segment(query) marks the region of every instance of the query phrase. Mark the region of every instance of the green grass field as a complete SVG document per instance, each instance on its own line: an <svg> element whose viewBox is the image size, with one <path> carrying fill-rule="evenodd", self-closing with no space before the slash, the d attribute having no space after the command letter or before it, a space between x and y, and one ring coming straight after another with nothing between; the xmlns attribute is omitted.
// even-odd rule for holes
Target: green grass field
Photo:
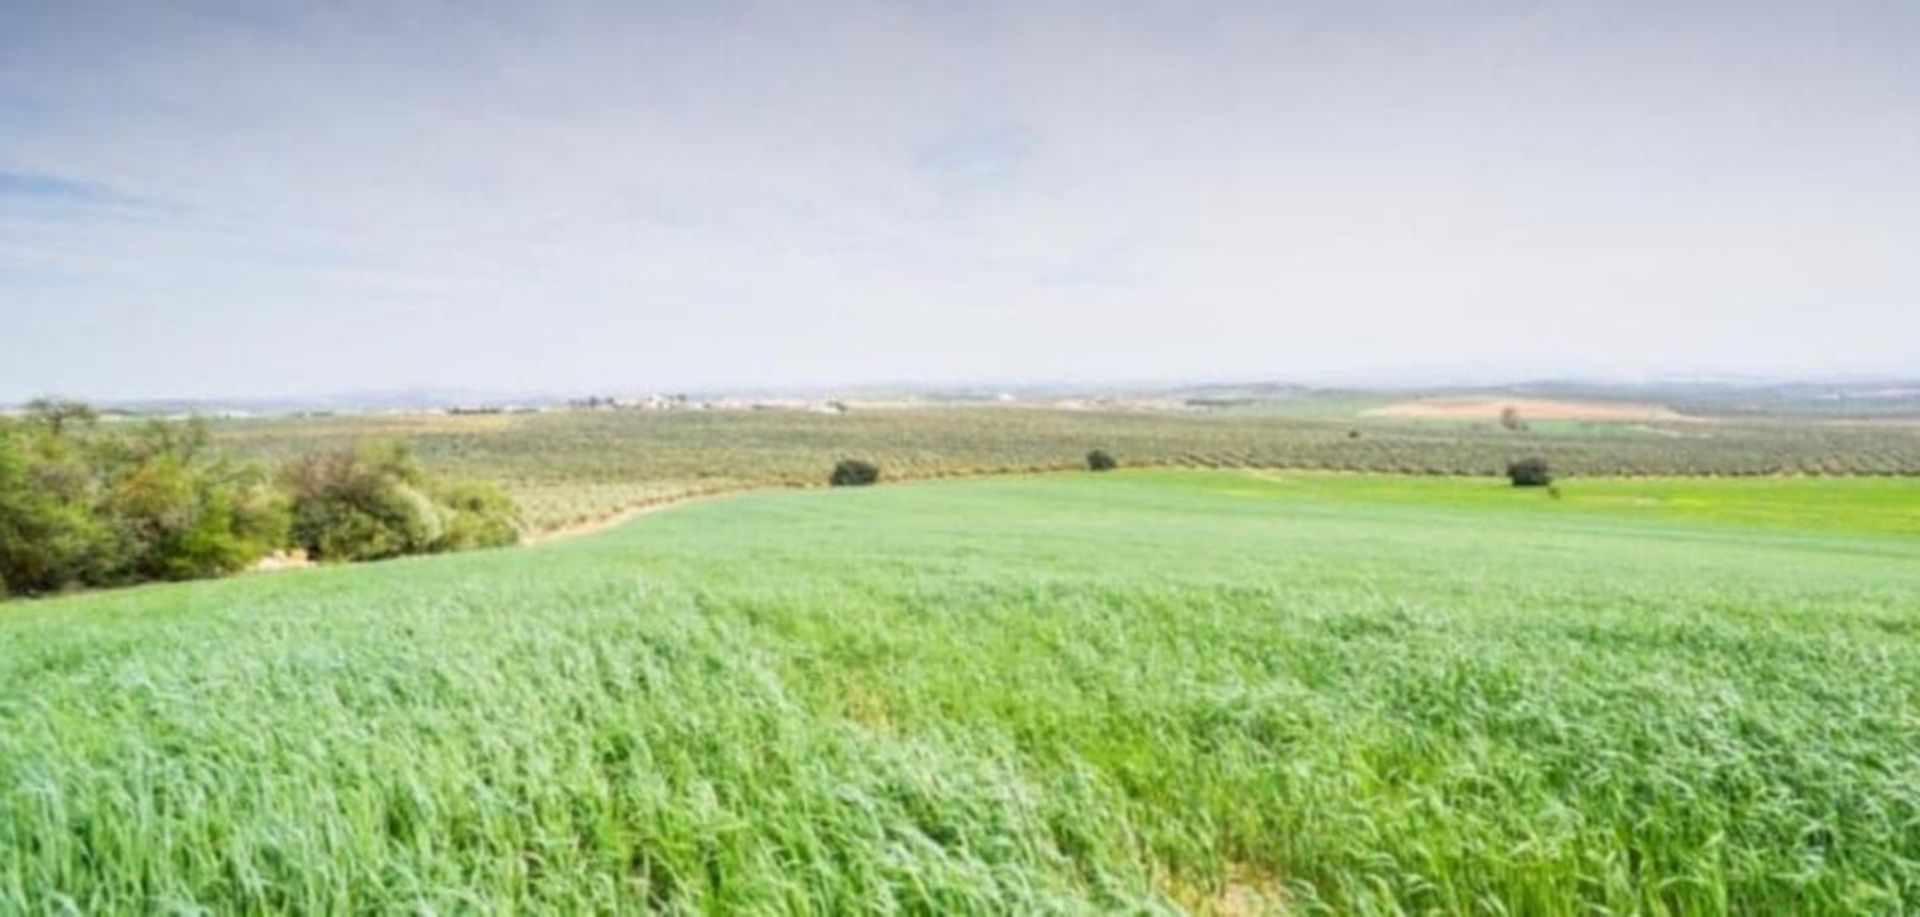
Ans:
<svg viewBox="0 0 1920 917"><path fill-rule="evenodd" d="M679 508L600 535L528 548L146 588L0 606L0 912L674 911L999 913L1045 911L1657 913L1912 912L1920 895L1920 480L1570 480L1561 501L1484 480L1230 471L1138 471L764 493Z"/></svg>
<svg viewBox="0 0 1920 917"><path fill-rule="evenodd" d="M1576 478L1560 481L1558 499L1541 489L1516 491L1503 480L1480 478L1427 478L1402 476L1317 474L1308 472L1256 472L1263 486L1248 489L1233 475L1197 479L1224 490L1267 499L1301 498L1390 503L1498 511L1526 511L1569 517L1598 513L1645 520L1669 520L1762 526L1782 530L1814 530L1888 533L1920 537L1920 482L1899 478L1852 477L1668 478Z"/></svg>

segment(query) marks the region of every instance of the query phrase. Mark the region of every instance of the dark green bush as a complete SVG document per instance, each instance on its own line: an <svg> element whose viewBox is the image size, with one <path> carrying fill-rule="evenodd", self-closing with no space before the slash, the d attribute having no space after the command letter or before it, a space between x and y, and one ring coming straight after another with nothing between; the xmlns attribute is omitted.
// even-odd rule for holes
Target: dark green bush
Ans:
<svg viewBox="0 0 1920 917"><path fill-rule="evenodd" d="M848 459L837 463L830 476L830 485L835 486L864 486L876 483L880 476L880 469L874 464L862 460Z"/></svg>
<svg viewBox="0 0 1920 917"><path fill-rule="evenodd" d="M1547 486L1553 484L1553 477L1545 458L1530 457L1509 463L1507 467L1507 474L1513 486L1519 487Z"/></svg>
<svg viewBox="0 0 1920 917"><path fill-rule="evenodd" d="M316 560L371 560L422 552L440 535L431 502L422 492L424 474L403 445L373 444L351 449L302 456L282 466L279 483L288 494L292 509L291 540Z"/></svg>
<svg viewBox="0 0 1920 917"><path fill-rule="evenodd" d="M180 426L155 423L130 436L104 439L98 447L104 472L101 514L113 531L120 563L118 579L124 582L202 578L239 571L284 544L289 529L285 503L257 466L238 465L210 453L206 431L199 423Z"/></svg>
<svg viewBox="0 0 1920 917"><path fill-rule="evenodd" d="M35 594L79 586L115 585L155 579L186 579L220 575L241 569L283 543L286 530L285 510L256 467L233 464L209 454L205 429L197 425L150 424L131 433L97 429L90 409L73 402L40 401L27 421L0 427L0 577L14 593Z"/></svg>
<svg viewBox="0 0 1920 917"><path fill-rule="evenodd" d="M1089 470L1098 472L1112 470L1118 467L1118 462L1112 455L1103 450L1096 449L1089 452L1086 457L1086 462Z"/></svg>
<svg viewBox="0 0 1920 917"><path fill-rule="evenodd" d="M278 487L257 465L237 464L215 453L203 423L153 423L128 431L102 426L93 410L78 402L44 399L31 403L27 418L0 424L0 594L37 594L69 588L210 577L239 571L290 542L320 560L356 560L511 544L519 538L519 515L512 501L495 486L430 480L403 445L378 445L297 459L282 468Z"/></svg>
<svg viewBox="0 0 1920 917"><path fill-rule="evenodd" d="M0 576L14 593L34 594L104 579L111 566L111 533L92 510L98 488L84 458L72 443L20 424L0 429Z"/></svg>
<svg viewBox="0 0 1920 917"><path fill-rule="evenodd" d="M280 480L292 504L292 541L317 561L373 560L405 555L511 544L518 539L519 517L511 501L496 488L477 484L432 482L403 443L369 443L354 449L305 456L284 466Z"/></svg>
<svg viewBox="0 0 1920 917"><path fill-rule="evenodd" d="M507 494L495 485L477 482L457 482L436 485L433 492L436 501L446 515L440 549L453 551L509 545L518 541L521 528L521 518L515 503Z"/></svg>

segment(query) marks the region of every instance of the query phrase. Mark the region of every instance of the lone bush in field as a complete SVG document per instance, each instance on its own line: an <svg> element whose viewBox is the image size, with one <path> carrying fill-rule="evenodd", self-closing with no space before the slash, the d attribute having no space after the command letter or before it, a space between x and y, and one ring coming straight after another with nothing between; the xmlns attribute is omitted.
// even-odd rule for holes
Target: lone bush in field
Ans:
<svg viewBox="0 0 1920 917"><path fill-rule="evenodd" d="M1507 474L1513 486L1522 487L1549 486L1553 483L1553 477L1545 459L1538 457L1531 457L1508 463Z"/></svg>
<svg viewBox="0 0 1920 917"><path fill-rule="evenodd" d="M315 559L325 561L372 560L399 556L511 544L518 538L518 515L511 501L496 488L478 484L448 484L431 480L403 443L373 443L354 449L312 455L293 461L282 470L282 483L292 498L292 541Z"/></svg>
<svg viewBox="0 0 1920 917"><path fill-rule="evenodd" d="M1086 457L1086 462L1089 470L1097 472L1113 470L1118 467L1118 462L1112 455L1103 450L1096 449L1089 452Z"/></svg>
<svg viewBox="0 0 1920 917"><path fill-rule="evenodd" d="M880 470L878 466L869 462L853 459L848 459L837 462L830 476L830 485L835 486L864 486L876 483L880 476Z"/></svg>

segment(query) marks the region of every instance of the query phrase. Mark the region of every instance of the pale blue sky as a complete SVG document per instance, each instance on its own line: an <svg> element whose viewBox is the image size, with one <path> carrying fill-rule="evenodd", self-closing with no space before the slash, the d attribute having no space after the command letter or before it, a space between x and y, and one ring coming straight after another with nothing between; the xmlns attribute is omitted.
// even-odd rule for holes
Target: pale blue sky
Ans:
<svg viewBox="0 0 1920 917"><path fill-rule="evenodd" d="M904 3L155 3L0 0L0 401L53 391L99 397L276 395L424 385L511 390L630 390L877 382L1242 378L1309 379L1920 372L1920 3Z"/></svg>

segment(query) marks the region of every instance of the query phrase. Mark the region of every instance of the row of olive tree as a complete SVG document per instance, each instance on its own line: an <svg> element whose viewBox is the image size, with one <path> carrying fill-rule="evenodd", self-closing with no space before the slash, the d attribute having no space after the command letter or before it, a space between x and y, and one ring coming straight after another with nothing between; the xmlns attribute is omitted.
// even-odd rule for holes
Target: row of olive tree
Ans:
<svg viewBox="0 0 1920 917"><path fill-rule="evenodd" d="M858 459L843 459L836 464L829 476L829 484L836 487L853 486L867 486L877 483L881 476L881 469L874 463ZM1086 462L1089 469L1097 472L1113 470L1119 466L1117 460L1105 450L1095 449L1087 454Z"/></svg>
<svg viewBox="0 0 1920 917"><path fill-rule="evenodd" d="M35 402L24 419L0 422L0 595L45 593L71 588L212 577L242 570L274 551L298 547L317 560L354 560L512 543L518 536L518 516L510 500L493 487L433 481L401 446L377 446L299 459L273 473L256 464L237 463L217 453L203 423L151 423L127 430L99 424L92 410L75 402Z"/></svg>
<svg viewBox="0 0 1920 917"><path fill-rule="evenodd" d="M1551 486L1554 479L1545 458L1530 457L1508 463L1507 474L1515 487ZM834 486L862 486L876 483L880 477L880 470L878 466L864 460L849 459L840 461L833 470L828 481ZM1095 448L1086 455L1086 463L1089 470L1096 472L1112 471L1120 466L1116 458L1104 450ZM1352 431L1352 435L1357 436L1359 431Z"/></svg>

